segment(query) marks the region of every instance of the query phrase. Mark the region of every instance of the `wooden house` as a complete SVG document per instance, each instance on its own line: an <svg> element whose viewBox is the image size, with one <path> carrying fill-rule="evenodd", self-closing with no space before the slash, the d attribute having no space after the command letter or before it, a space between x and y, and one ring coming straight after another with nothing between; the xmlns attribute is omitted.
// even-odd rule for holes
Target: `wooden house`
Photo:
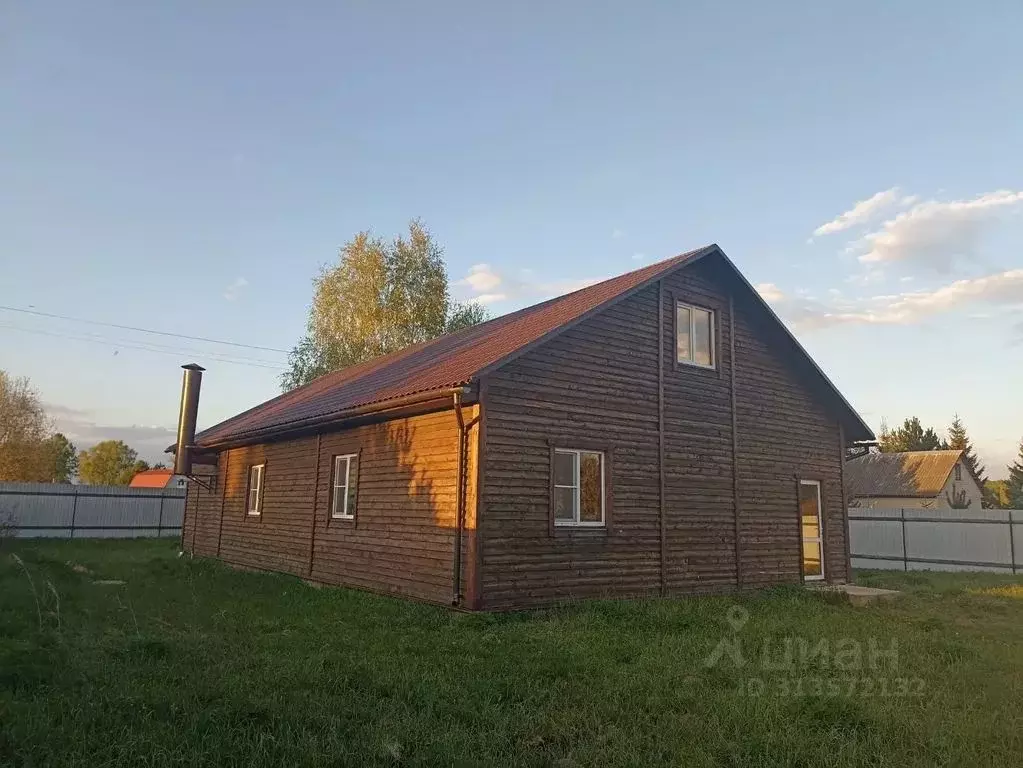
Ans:
<svg viewBox="0 0 1023 768"><path fill-rule="evenodd" d="M867 508L909 508L948 509L953 508L982 510L983 488L965 461L961 450L936 450L883 453L868 453L847 462L845 469L848 500L852 506Z"/></svg>
<svg viewBox="0 0 1023 768"><path fill-rule="evenodd" d="M483 611L527 607L569 599L713 593L819 579L842 583L849 575L846 505L842 496L844 446L874 435L719 247L711 245L466 329L327 375L199 433L193 444L212 464L210 482L189 484L182 540L185 551L247 567L286 572L316 582L368 589Z"/></svg>

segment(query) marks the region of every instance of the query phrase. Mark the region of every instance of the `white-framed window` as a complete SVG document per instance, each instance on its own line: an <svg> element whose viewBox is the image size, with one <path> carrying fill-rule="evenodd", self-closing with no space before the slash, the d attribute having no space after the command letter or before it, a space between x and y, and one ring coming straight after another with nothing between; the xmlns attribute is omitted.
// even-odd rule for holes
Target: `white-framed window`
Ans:
<svg viewBox="0 0 1023 768"><path fill-rule="evenodd" d="M333 460L333 472L331 517L335 519L345 519L352 520L355 516L358 470L358 454L336 455Z"/></svg>
<svg viewBox="0 0 1023 768"><path fill-rule="evenodd" d="M958 463L954 468L954 477L956 481L962 481L962 468Z"/></svg>
<svg viewBox="0 0 1023 768"><path fill-rule="evenodd" d="M571 526L597 527L605 525L605 464L604 453L599 451L557 448L554 452L553 471L553 514L555 526Z"/></svg>
<svg viewBox="0 0 1023 768"><path fill-rule="evenodd" d="M247 505L246 510L248 515L259 516L261 512L263 493L263 482L264 478L265 464L258 464L250 467L248 477Z"/></svg>
<svg viewBox="0 0 1023 768"><path fill-rule="evenodd" d="M678 302L676 306L676 362L707 368L714 368L716 364L715 335L715 314L713 310L698 307Z"/></svg>

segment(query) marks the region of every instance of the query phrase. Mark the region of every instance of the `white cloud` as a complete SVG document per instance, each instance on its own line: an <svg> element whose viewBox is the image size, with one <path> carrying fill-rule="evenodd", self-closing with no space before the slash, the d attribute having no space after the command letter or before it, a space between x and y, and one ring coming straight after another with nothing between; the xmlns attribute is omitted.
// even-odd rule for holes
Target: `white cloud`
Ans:
<svg viewBox="0 0 1023 768"><path fill-rule="evenodd" d="M900 198L898 188L893 188L879 192L867 199L859 201L849 210L841 214L834 219L820 226L812 234L817 237L835 233L867 222L880 211L894 206L898 204L910 204L917 198L913 197Z"/></svg>
<svg viewBox="0 0 1023 768"><path fill-rule="evenodd" d="M772 283L762 283L755 286L756 290L764 300L770 303L779 302L784 300L785 296L778 286Z"/></svg>
<svg viewBox="0 0 1023 768"><path fill-rule="evenodd" d="M626 233L625 231L619 228L614 228L611 233L611 239L621 239L625 237Z"/></svg>
<svg viewBox="0 0 1023 768"><path fill-rule="evenodd" d="M499 292L502 284L502 277L488 264L482 263L471 266L466 277L456 283L468 287L476 300L486 304L497 302L506 299L505 293Z"/></svg>
<svg viewBox="0 0 1023 768"><path fill-rule="evenodd" d="M136 450L141 458L151 463L166 462L168 459L163 450L176 439L176 431L168 427L144 425L113 425L97 423L93 414L89 411L46 403L44 408L53 420L56 430L65 434L78 449L85 449L105 440L121 440Z"/></svg>
<svg viewBox="0 0 1023 768"><path fill-rule="evenodd" d="M246 278L242 277L238 277L226 287L223 295L226 300L233 301L237 299L245 287L249 284Z"/></svg>
<svg viewBox="0 0 1023 768"><path fill-rule="evenodd" d="M471 266L467 275L454 284L467 291L467 297L483 304L532 299L536 300L548 298L570 292L597 282L604 278L588 279L572 279L550 280L538 278L530 269L520 270L517 275L509 275L486 263Z"/></svg>
<svg viewBox="0 0 1023 768"><path fill-rule="evenodd" d="M943 272L949 271L957 258L975 259L977 247L989 226L996 221L999 212L1023 203L1023 192L1001 190L981 195L973 199L944 202L932 200L917 203L910 209L885 222L880 229L865 236L860 242L860 261L869 264L907 262L921 263Z"/></svg>
<svg viewBox="0 0 1023 768"><path fill-rule="evenodd" d="M885 277L884 271L877 268L870 268L860 273L852 274L845 278L845 282L854 285L863 286L867 286L871 284L882 282Z"/></svg>
<svg viewBox="0 0 1023 768"><path fill-rule="evenodd" d="M849 324L874 324L881 325L906 324L975 304L983 304L986 309L994 305L1023 305L1023 269L1014 269L977 278L962 279L930 291L918 291L849 300L835 300L830 303L824 303L807 298L786 295L769 283L770 301L775 304L784 318L800 329L811 330ZM757 289L767 298L761 286Z"/></svg>
<svg viewBox="0 0 1023 768"><path fill-rule="evenodd" d="M644 253L638 252L632 255L632 259L636 261L642 261L647 260L648 256Z"/></svg>
<svg viewBox="0 0 1023 768"><path fill-rule="evenodd" d="M978 278L959 280L930 292L918 292L901 294L889 309L898 322L907 322L919 316L949 310L959 306L976 302L982 302L986 304L1004 304L1023 303L1023 269L1015 269Z"/></svg>

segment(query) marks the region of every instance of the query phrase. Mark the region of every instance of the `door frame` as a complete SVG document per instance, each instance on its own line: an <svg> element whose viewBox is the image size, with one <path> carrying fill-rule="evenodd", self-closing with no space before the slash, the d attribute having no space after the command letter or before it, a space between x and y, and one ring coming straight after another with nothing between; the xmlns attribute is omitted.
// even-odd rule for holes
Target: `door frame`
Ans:
<svg viewBox="0 0 1023 768"><path fill-rule="evenodd" d="M799 519L800 543L800 571L804 581L825 581L825 538L823 501L820 481L800 478L798 482L797 511ZM814 538L807 538L803 532L801 501L802 489L804 485L816 487L817 507L818 536ZM819 551L820 575L807 575L805 567L805 548L808 542L816 542Z"/></svg>

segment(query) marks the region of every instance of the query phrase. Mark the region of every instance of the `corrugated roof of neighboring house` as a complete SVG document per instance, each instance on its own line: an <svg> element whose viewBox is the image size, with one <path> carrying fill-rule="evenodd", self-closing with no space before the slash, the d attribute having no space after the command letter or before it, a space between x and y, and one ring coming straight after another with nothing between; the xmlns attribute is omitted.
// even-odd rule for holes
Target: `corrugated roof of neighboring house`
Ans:
<svg viewBox="0 0 1023 768"><path fill-rule="evenodd" d="M129 487L144 488L163 488L167 486L174 474L172 469L152 469L140 472L135 475L129 483Z"/></svg>
<svg viewBox="0 0 1023 768"><path fill-rule="evenodd" d="M863 497L934 497L940 493L963 451L958 450L941 450L885 453L870 453L848 461L844 468L847 494L850 498Z"/></svg>
<svg viewBox="0 0 1023 768"><path fill-rule="evenodd" d="M195 442L203 448L287 432L298 425L325 424L344 418L345 412L406 397L472 383L478 376L511 360L526 349L552 337L598 311L646 287L672 271L710 254L718 254L783 330L783 324L717 245L709 245L468 328L322 376L306 385L279 396L199 433ZM874 435L790 333L789 337L838 399L853 439L872 439Z"/></svg>

